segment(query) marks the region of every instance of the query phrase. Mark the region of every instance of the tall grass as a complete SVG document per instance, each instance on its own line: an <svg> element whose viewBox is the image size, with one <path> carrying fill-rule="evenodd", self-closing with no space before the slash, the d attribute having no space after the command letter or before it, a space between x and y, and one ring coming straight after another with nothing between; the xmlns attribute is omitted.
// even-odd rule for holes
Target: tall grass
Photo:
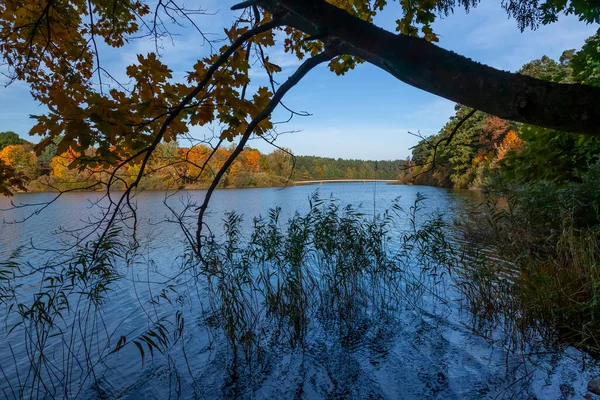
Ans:
<svg viewBox="0 0 600 400"><path fill-rule="evenodd" d="M191 252L181 256L183 270L159 283L149 281L141 283L153 289L138 294L134 276L128 276L128 271L153 268L136 243L129 243L123 230L115 229L68 253L51 256L41 266L27 260L25 254L16 253L8 260L0 263L0 303L3 307L5 340L9 348L3 351L0 373L6 382L0 388L7 398L76 398L95 390L100 394L117 397L120 391L109 392L102 380L108 370L121 364L130 369L134 358L143 369L151 358L161 356L175 372L179 363L195 379L185 348L185 341L195 340L198 331L183 329L187 321L196 319L193 292L198 293L202 310L201 321L213 336L225 338L230 350L232 371L264 366L279 353L302 350L314 336L331 338L345 347L360 343L377 320L394 321L394 316L407 307L420 308L429 300L440 301L449 255L441 216L421 217L424 198L420 195L408 210L403 210L396 200L385 213L375 216L333 199L322 199L316 194L310 198L308 212L294 214L284 222L280 208L271 209L266 216L254 218L249 229L240 214L232 212L225 215L222 236L206 238L200 259ZM138 302L126 312L113 310L125 305L112 303L114 293L125 290L134 292L131 301ZM176 374L176 384L181 386L181 377ZM14 347L24 342L25 350Z"/></svg>
<svg viewBox="0 0 600 400"><path fill-rule="evenodd" d="M506 334L503 339L506 345L513 350L531 348L536 342L548 346L575 346L600 357L600 235L598 213L600 198L600 166L595 166L582 178L582 182L564 187L558 187L550 183L533 184L516 191L498 194L488 193L487 200L468 222L462 224L469 245L481 248L493 246L499 258L493 258L488 254L471 263L470 276L460 276L458 285L466 300L479 332L489 335L500 325Z"/></svg>
<svg viewBox="0 0 600 400"><path fill-rule="evenodd" d="M42 398L70 398L85 397L90 388L97 387L110 359L116 357L116 353L128 344L137 348L143 365L147 353L162 352L179 340L183 328L180 314L176 314L174 323L161 318L148 318L148 324L136 327L126 335L118 333L123 323L133 318L132 313L118 316L124 320L108 321L106 315L107 308L114 307L110 300L128 270L142 262L137 246L126 241L120 228L114 228L104 235L80 245L70 252L42 253L47 258L40 264L26 259L33 253L23 254L23 249L18 249L5 261L0 262L0 305L2 309L3 332L0 371L0 390L5 398L25 399ZM146 299L147 304L167 297L162 292L154 298ZM144 313L143 307L136 312Z"/></svg>
<svg viewBox="0 0 600 400"><path fill-rule="evenodd" d="M393 312L407 302L416 303L425 292L433 292L441 257L445 256L443 226L439 216L420 224L415 219L423 199L419 197L412 208L405 213L396 202L384 213L378 216L366 215L351 205L343 206L335 200L322 199L315 195L309 201L309 210L304 214L296 213L283 225L279 208L272 209L266 217L254 218L252 231L244 241L241 227L242 219L237 213L229 213L224 222L225 237L223 242L212 241L206 247L206 264L202 266L212 302L205 316L207 322L222 330L230 343L237 362L239 353L247 361L260 361L267 349L283 345L294 347L303 346L309 329L333 333L344 342L360 332L359 325L381 313Z"/></svg>
<svg viewBox="0 0 600 400"><path fill-rule="evenodd" d="M102 341L95 327L100 316L96 311L101 308L110 292L111 286L120 277L116 265L128 256L124 246L118 241L119 230L111 230L101 242L90 241L69 257L50 257L42 266L27 262L20 262L19 251L15 252L7 261L0 262L0 305L6 307L5 322L9 334L23 335L25 351L19 351L19 358L26 354L27 360L17 359L9 339L5 341L14 359L14 366L10 370L5 362L0 367L0 371L9 384L12 396L16 398L34 398L48 396L73 396L85 382L91 379L98 357L91 357L91 349ZM70 356L55 358L56 350L62 347L61 352L67 352Z"/></svg>

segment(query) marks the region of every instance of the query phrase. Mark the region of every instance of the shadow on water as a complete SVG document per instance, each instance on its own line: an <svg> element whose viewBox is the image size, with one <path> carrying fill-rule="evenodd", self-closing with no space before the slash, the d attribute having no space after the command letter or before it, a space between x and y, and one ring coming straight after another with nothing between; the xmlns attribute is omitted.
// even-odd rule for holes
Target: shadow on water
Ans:
<svg viewBox="0 0 600 400"><path fill-rule="evenodd" d="M450 223L478 198L478 193L391 185L377 187L376 219L373 215L373 191L367 184L328 184L339 201L311 194L315 188L300 187L278 192L269 189L220 191L214 200L219 206L211 216L215 237L203 245L203 261L188 254L178 227L163 223L166 211L157 212L158 199L154 193L140 195L141 246L125 257L117 255L104 265L115 265L114 281L108 283L104 302L90 308L87 302L91 281L77 281L88 289L53 288L55 299L65 293L70 302L68 311L40 324L17 324L21 316L9 304L29 304L42 290L39 277L53 271L57 277L71 276L68 268L36 269L38 274L22 274L15 298L3 298L4 346L0 351L1 378L0 387L5 397L160 398L474 398L569 398L583 395L589 378L600 370L592 360L581 371L586 356L572 349L556 352L533 345L507 351L502 342L502 332L492 329L487 337L475 334L473 316L462 306L463 292L456 282L474 277L478 270L464 266L495 255L494 250L466 251L461 235ZM0 239L14 247L27 243L32 237L50 247L56 238L43 239L42 233L11 224L11 234ZM91 211L73 206L73 197L68 205L57 204L54 216L42 216L49 225L53 219L69 224ZM72 272L90 267L83 261L69 264ZM22 254L40 264L43 258L31 258L33 250L24 249ZM186 200L192 202L203 194L190 192ZM41 348L22 343L35 337ZM241 216L264 215L253 219Z"/></svg>

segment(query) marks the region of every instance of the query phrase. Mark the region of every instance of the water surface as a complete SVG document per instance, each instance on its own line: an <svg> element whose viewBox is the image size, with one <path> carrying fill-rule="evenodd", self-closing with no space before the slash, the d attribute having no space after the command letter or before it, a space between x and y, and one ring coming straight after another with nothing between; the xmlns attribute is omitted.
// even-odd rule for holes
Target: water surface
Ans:
<svg viewBox="0 0 600 400"><path fill-rule="evenodd" d="M132 346L125 348L98 369L97 376L78 393L69 393L72 398L192 398L308 398L394 399L401 398L583 398L588 380L600 371L597 366L583 355L575 350L530 356L507 353L502 346L473 334L469 318L456 301L456 293L449 289L444 307L431 306L426 312L408 306L394 314L380 315L357 327L356 341L346 342L317 330L311 331L303 347L270 349L264 363L238 369L225 339L204 326L202 303L182 297L178 307L186 317L185 356L176 348L168 355L156 354L141 365L139 352ZM266 215L272 207L281 207L283 222L296 211L303 213L309 208L308 198L318 189L321 197L335 197L343 204L353 204L369 215L383 212L399 197L398 204L407 211L420 193L426 197L419 218L440 212L448 222L461 217L464 206L476 200L477 193L427 187L365 183L333 183L274 189L241 189L217 190L212 199L207 223L218 238L222 233L222 220L228 210L244 214L244 229L248 231L255 216ZM149 324L140 309L154 310L140 303L157 294L160 278L177 276L181 263L179 258L185 250L185 238L178 224L166 222L171 216L164 202L179 210L184 202L203 201L204 191L183 191L166 199L164 192L143 192L136 197L139 224L137 235L145 251L143 260L125 273L101 311L106 329L131 334ZM52 249L62 246L69 238L60 232L72 230L99 215L100 211L93 205L102 197L95 193L71 193L64 195L37 215L30 216L36 207L11 208L7 199L0 197L0 219L6 222L0 227L0 257L6 260L14 249L23 247L23 254L32 264L41 263L45 255L36 249ZM23 335L6 335L10 324L6 323L0 332L5 344L11 343L12 353L6 345L0 346L0 362L6 373L0 376L0 389L11 399L10 387L19 379L15 370L26 367L28 362ZM14 204L41 204L53 198L51 193L18 194L11 199ZM0 307L0 320L12 321L6 309ZM156 314L174 312L161 309ZM190 291L203 289L188 286ZM208 301L201 292L198 298ZM177 281L186 286L183 277Z"/></svg>

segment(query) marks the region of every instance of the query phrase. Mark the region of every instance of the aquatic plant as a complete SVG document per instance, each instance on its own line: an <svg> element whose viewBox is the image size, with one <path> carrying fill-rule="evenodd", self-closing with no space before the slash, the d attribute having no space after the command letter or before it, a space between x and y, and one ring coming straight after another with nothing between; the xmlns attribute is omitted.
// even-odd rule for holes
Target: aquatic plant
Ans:
<svg viewBox="0 0 600 400"><path fill-rule="evenodd" d="M92 239L69 251L53 253L44 250L45 262L40 265L35 259L27 261L34 253L18 249L5 261L0 262L0 303L5 335L3 361L0 365L0 373L5 382L0 389L7 398L76 398L96 384L110 358L129 343L137 347L144 363L145 353L164 352L167 347L179 339L183 325L181 315L177 314L174 322L166 321L164 317L150 318L146 330L143 325L136 327L127 335L118 335L119 328L140 309L121 316L122 320L112 323L105 318L106 310L112 306L111 299L129 268L141 264L137 245L124 241L121 228L113 228L105 235ZM161 298L168 299L161 291L155 298L149 298L148 302L158 302ZM164 290L172 290L172 286L167 285Z"/></svg>
<svg viewBox="0 0 600 400"><path fill-rule="evenodd" d="M501 331L504 336L500 339L509 349L531 352L536 343L543 347L575 346L595 355L600 355L600 344L597 339L600 335L600 304L598 300L600 283L600 238L598 228L599 183L600 170L596 164L582 178L582 182L562 187L546 182L537 183L509 193L489 193L477 212L461 225L465 233L466 245L472 249L495 248L495 254L480 254L469 265L469 274L457 274L459 288L480 334L490 336Z"/></svg>
<svg viewBox="0 0 600 400"><path fill-rule="evenodd" d="M247 242L243 239L240 214L230 213L225 216L223 241L211 240L205 246L204 264L200 267L206 279L210 302L205 318L208 323L222 329L236 355L240 350L247 362L260 361L267 348L281 345L302 346L309 329L335 332L342 341L360 330L355 328L378 313L393 312L406 302L416 305L424 293L435 293L443 275L448 245L444 238L444 225L439 215L420 224L417 220L417 214L424 199L419 195L411 209L404 213L396 200L389 210L378 216L367 215L351 205L343 206L337 200L320 198L316 193L309 199L309 209L305 214L295 213L284 226L280 220L280 208L271 209L267 217L255 217Z"/></svg>
<svg viewBox="0 0 600 400"><path fill-rule="evenodd" d="M309 210L302 214L297 212L286 222L282 221L280 208L271 209L266 217L254 217L250 229L246 228L242 216L234 212L225 214L223 235L206 237L200 258L190 246L179 259L181 270L174 276L164 276L164 281L138 280L132 270L159 271L155 262L146 256L139 242L128 243L125 225L97 237L51 257L44 253L45 262L39 266L30 249L17 251L0 265L0 304L3 308L5 340L10 356L0 364L0 372L7 383L0 388L10 398L76 397L91 388L103 394L108 390L101 381L108 370L120 367L119 355L123 352L130 366L136 352L142 368L159 354L174 371L176 381L182 384L177 365L182 362L194 381L185 347L186 321L195 316L191 312L197 303L201 308L201 321L215 340L224 336L231 350L231 369L242 371L266 364L279 351L301 350L311 335L318 331L345 346L360 341L371 321L392 316L405 305L418 308L425 294L437 295L447 248L441 215L418 221L424 197L418 196L413 206L404 212L396 200L387 212L374 216L333 199L321 199L316 192L309 200ZM127 313L113 309L120 306L111 299L118 293L131 292ZM186 210L194 210L188 199L183 201L183 214L173 222L183 224ZM25 352L12 348L24 342Z"/></svg>

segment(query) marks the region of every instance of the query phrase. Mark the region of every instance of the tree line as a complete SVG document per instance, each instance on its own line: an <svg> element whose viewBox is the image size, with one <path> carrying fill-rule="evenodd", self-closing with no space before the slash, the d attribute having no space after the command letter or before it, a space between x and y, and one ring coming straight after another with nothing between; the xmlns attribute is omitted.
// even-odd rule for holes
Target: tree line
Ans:
<svg viewBox="0 0 600 400"><path fill-rule="evenodd" d="M296 156L293 180L344 179L378 179L395 180L406 167L407 162L404 160L382 161L368 161L352 159L331 158L308 156Z"/></svg>
<svg viewBox="0 0 600 400"><path fill-rule="evenodd" d="M297 180L328 179L396 179L407 161L372 161L339 159L309 156L294 156L287 149L277 149L268 154L246 147L230 167L220 183L220 187L231 188L282 186ZM22 139L15 132L0 132L0 161L13 168L24 180L26 189L30 191L67 190L101 190L112 179L114 188L121 189L132 182L139 172L139 163L132 162L117 171L114 167L81 168L82 164L74 163L78 159L95 156L95 149L89 148L83 155L71 149L59 154L57 143L48 146L37 156L33 144ZM204 144L188 147L180 147L176 142L160 143L149 161L148 168L138 187L143 190L186 188L207 188L216 174L234 150L233 146L214 149Z"/></svg>

